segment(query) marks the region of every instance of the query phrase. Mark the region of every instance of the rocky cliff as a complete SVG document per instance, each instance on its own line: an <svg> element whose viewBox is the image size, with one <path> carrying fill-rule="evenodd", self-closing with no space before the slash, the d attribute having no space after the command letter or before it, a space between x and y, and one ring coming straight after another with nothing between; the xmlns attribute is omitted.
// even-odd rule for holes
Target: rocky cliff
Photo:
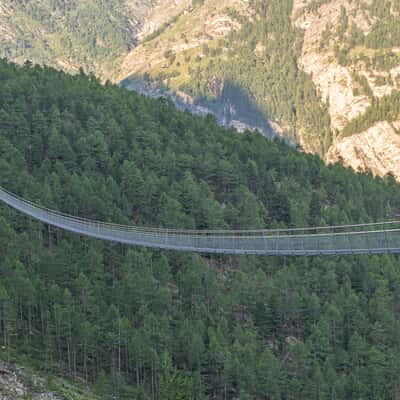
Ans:
<svg viewBox="0 0 400 400"><path fill-rule="evenodd" d="M332 0L316 2L311 0L295 0L292 15L293 24L304 32L304 39L301 56L298 62L300 67L311 76L321 95L322 100L328 104L331 121L331 127L334 133L334 142L326 156L327 162L340 162L357 170L368 171L380 176L391 174L400 180L400 138L393 125L384 119L369 128L350 137L343 137L342 132L349 122L369 111L373 97L379 98L386 96L399 89L400 65L399 48L382 46L374 47L362 43L380 22L380 18L373 13L372 1L368 0L351 1L347 0ZM389 57L391 62L385 65L377 60L384 60ZM399 17L392 7L391 12L395 19ZM355 35L362 38L354 40Z"/></svg>
<svg viewBox="0 0 400 400"><path fill-rule="evenodd" d="M230 34L241 29L240 17L251 18L252 12L247 0L207 0L203 1L181 0L167 0L154 7L147 19L139 35L141 42L125 58L120 69L118 80L129 89L136 90L148 96L167 96L178 106L200 115L213 114L221 124L234 127L240 131L248 130L258 130L266 136L271 137L277 134L284 136L285 132L277 122L265 118L261 121L254 121L244 120L230 98L221 99L226 79L223 75L211 75L207 81L207 85L212 95L219 99L220 103L216 105L206 101L200 101L181 87L191 80L195 68L204 69L216 58L227 58L227 48L220 42Z"/></svg>
<svg viewBox="0 0 400 400"><path fill-rule="evenodd" d="M363 172L372 171L375 175L384 176L390 174L400 182L400 136L396 131L393 124L384 121L376 124L364 132L343 139L334 144L329 150L326 157L328 163L340 162L346 166L350 167L357 171Z"/></svg>

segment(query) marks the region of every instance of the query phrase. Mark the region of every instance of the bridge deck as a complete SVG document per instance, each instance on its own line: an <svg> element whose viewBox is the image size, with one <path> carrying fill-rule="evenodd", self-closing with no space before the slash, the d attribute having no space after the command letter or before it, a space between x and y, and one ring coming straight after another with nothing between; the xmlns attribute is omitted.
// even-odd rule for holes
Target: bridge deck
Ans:
<svg viewBox="0 0 400 400"><path fill-rule="evenodd" d="M173 250L206 253L237 254L250 254L276 256L299 256L361 254L400 253L400 222L396 221L371 224L279 230L216 231L155 229L141 227L118 225L80 218L47 209L17 196L0 187L0 200L17 210L35 219L56 227L82 235L110 241L133 245Z"/></svg>

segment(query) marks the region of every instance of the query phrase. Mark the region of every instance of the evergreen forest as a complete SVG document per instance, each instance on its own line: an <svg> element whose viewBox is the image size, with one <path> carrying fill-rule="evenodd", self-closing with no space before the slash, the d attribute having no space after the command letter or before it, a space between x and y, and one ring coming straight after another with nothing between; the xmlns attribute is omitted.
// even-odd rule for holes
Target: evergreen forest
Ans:
<svg viewBox="0 0 400 400"><path fill-rule="evenodd" d="M396 255L294 258L206 256L135 248L88 239L47 226L0 205L0 357L6 360L27 360L44 372L88 383L103 399L140 400L269 400L400 399L400 262ZM219 126L211 115L203 118L179 111L166 99L149 99L110 84L102 85L95 76L82 73L75 76L29 63L19 67L2 60L0 66L0 185L30 200L73 215L124 224L184 228L239 228L288 227L353 223L392 219L400 212L400 187L391 176L381 179L368 174L358 174L339 165L326 166L318 156L305 154L277 140L269 141L256 132L241 133Z"/></svg>

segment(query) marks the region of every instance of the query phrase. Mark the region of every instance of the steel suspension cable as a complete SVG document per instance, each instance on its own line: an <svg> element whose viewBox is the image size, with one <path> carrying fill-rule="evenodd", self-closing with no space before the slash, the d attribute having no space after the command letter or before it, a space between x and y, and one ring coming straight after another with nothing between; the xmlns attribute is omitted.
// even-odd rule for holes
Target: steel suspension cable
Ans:
<svg viewBox="0 0 400 400"><path fill-rule="evenodd" d="M234 254L293 255L312 255L396 253L400 252L400 221L386 221L360 224L279 229L245 230L193 230L144 227L115 224L74 216L44 207L10 192L0 186L0 200L21 212L45 223L86 236L128 244L185 251Z"/></svg>

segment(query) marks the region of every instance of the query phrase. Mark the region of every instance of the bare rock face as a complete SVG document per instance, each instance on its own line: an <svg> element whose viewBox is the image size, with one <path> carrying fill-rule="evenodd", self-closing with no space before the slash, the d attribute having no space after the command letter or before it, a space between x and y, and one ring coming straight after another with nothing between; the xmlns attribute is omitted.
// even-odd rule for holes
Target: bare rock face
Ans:
<svg viewBox="0 0 400 400"><path fill-rule="evenodd" d="M141 37L142 33L146 28L147 22L155 8L163 6L169 0L124 0L124 6L128 25L127 27L135 42L138 43ZM159 22L162 23L163 21Z"/></svg>
<svg viewBox="0 0 400 400"><path fill-rule="evenodd" d="M374 175L381 176L391 173L400 181L400 139L397 124L384 121L378 123L366 131L351 137L342 138L341 132L348 122L366 113L373 97L380 97L391 94L393 90L399 89L400 64L387 71L378 70L366 65L362 58L354 57L352 63L344 65L340 64L335 53L335 45L342 45L337 36L337 31L340 27L342 14L345 12L349 27L355 25L365 36L370 32L377 20L368 10L366 6L371 4L371 0L327 0L316 6L314 0L294 0L292 19L293 24L304 32L304 40L299 65L306 73L310 74L323 100L328 104L332 130L335 132L336 139L326 155L326 162L340 162L358 171L371 171ZM375 51L361 47L354 49L354 53L371 54ZM364 79L370 89L370 93L361 90L360 79ZM399 54L399 49L394 48L390 51L394 54ZM348 30L344 36L348 35Z"/></svg>
<svg viewBox="0 0 400 400"><path fill-rule="evenodd" d="M349 0L332 0L322 5L316 14L307 10L312 0L295 0L293 8L293 24L304 31L304 40L302 54L299 62L302 69L310 75L320 92L322 99L329 104L329 110L332 128L339 131L343 129L347 122L364 113L371 103L365 94L354 95L355 83L352 76L352 68L340 66L335 57L333 48L321 49L321 41L324 33L330 26L334 27L338 25L338 21L343 7L349 14L357 4ZM351 19L365 34L371 29L368 17L358 13Z"/></svg>
<svg viewBox="0 0 400 400"><path fill-rule="evenodd" d="M129 90L133 90L148 97L155 98L169 98L180 110L188 110L194 114L202 116L210 115L214 115L218 123L223 126L227 126L235 128L238 132L242 133L246 131L257 131L269 138L276 137L277 134L283 138L287 137L287 131L275 121L267 119L265 125L250 124L240 120L240 116L238 116L236 110L232 104L227 103L225 108L229 109L218 112L204 105L196 104L195 99L183 91L174 91L159 87L157 83L145 82L139 80L131 79L124 86ZM229 119L227 116L229 113Z"/></svg>
<svg viewBox="0 0 400 400"><path fill-rule="evenodd" d="M27 376L26 378L27 373L23 368L7 366L0 361L0 400L20 399L45 400L61 400L62 397L50 391L42 390L33 390L29 387L33 384L26 384ZM29 379L33 381L35 385L42 386L44 381L36 377L31 375Z"/></svg>
<svg viewBox="0 0 400 400"><path fill-rule="evenodd" d="M0 400L5 400L13 398L22 398L26 393L26 389L24 385L20 381L15 373L4 367L0 367Z"/></svg>
<svg viewBox="0 0 400 400"><path fill-rule="evenodd" d="M310 54L304 55L301 61L304 70L312 75L314 82L320 90L322 99L329 104L329 111L331 118L331 125L334 130L340 131L345 127L346 123L364 113L370 105L368 97L364 95L355 96L353 93L354 88L352 79L348 69L337 64L329 54L321 56L311 52Z"/></svg>
<svg viewBox="0 0 400 400"><path fill-rule="evenodd" d="M366 131L343 139L334 144L329 150L326 158L328 163L332 163L339 162L348 167L361 172L372 171L374 175L383 176L390 174L400 181L400 135L397 134L394 127L400 125L400 123L390 124L387 121L378 123Z"/></svg>
<svg viewBox="0 0 400 400"><path fill-rule="evenodd" d="M20 400L24 399L37 400L59 400L70 399L91 400L98 400L98 397L93 394L89 389L83 385L76 385L72 382L70 382L58 377L53 377L51 381L52 390L48 390L48 379L39 375L31 369L4 363L0 358L0 400Z"/></svg>

